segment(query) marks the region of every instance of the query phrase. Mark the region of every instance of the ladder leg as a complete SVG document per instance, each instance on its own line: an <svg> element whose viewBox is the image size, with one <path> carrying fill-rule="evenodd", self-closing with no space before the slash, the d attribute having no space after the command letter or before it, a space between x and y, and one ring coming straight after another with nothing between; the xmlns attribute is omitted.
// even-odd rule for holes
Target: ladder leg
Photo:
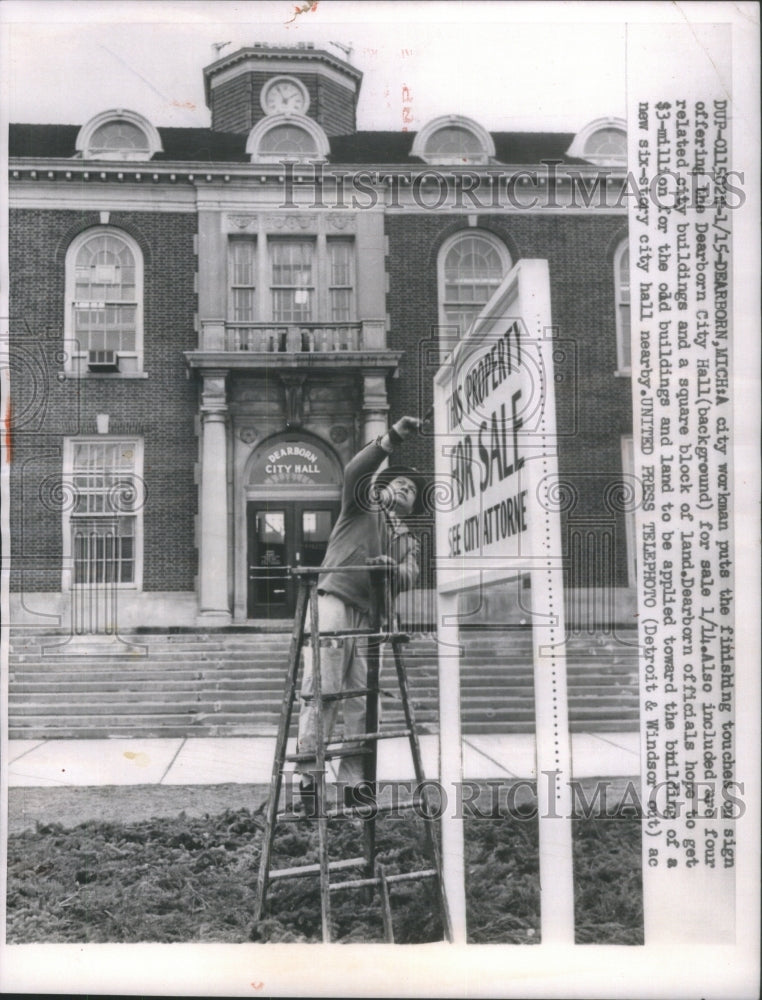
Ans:
<svg viewBox="0 0 762 1000"><path fill-rule="evenodd" d="M395 664L407 729L409 730L409 741L417 785L420 788L425 780L416 725L415 714L410 698L407 676L398 641L392 639L392 646ZM436 820L428 817L427 802L424 801L424 827L427 844L437 875L436 879L438 903L444 932L448 942L453 939L450 915L444 888L441 854L435 826Z"/></svg>
<svg viewBox="0 0 762 1000"><path fill-rule="evenodd" d="M294 701L303 640L307 607L307 587L300 583L289 653L289 659L286 683L281 710L267 805L258 877L254 918L256 922L262 918L268 887L270 864L275 828L275 821L280 795L283 768Z"/></svg>
<svg viewBox="0 0 762 1000"><path fill-rule="evenodd" d="M389 888L384 868L381 864L378 864L376 869L379 880L379 887L382 904L382 914L385 943L394 943L393 928L393 924Z"/></svg>
<svg viewBox="0 0 762 1000"><path fill-rule="evenodd" d="M379 722L379 687L381 644L373 639L367 643L367 685L365 731L370 734L378 732ZM368 877L373 874L375 866L376 820L376 810L371 807L369 816L365 818L363 827ZM368 752L364 760L364 778L369 787L369 794L375 804L377 789L377 762L378 740L370 740L367 746Z"/></svg>
<svg viewBox="0 0 762 1000"><path fill-rule="evenodd" d="M316 806L318 825L322 934L324 944L331 941L330 885L328 848L328 819L326 815L326 777L321 670L318 613L317 582L311 582L310 587L311 642L313 671L313 693L316 712L316 769L317 773L316 794Z"/></svg>

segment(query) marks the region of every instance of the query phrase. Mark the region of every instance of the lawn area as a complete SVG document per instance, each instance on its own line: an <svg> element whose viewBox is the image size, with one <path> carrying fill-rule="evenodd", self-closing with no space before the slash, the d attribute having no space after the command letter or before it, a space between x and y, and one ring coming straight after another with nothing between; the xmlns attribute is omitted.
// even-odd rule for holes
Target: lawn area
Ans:
<svg viewBox="0 0 762 1000"><path fill-rule="evenodd" d="M10 834L8 842L8 942L240 942L252 940L252 921L262 828L261 811L229 807L202 815L178 814L123 821L93 818L76 825L37 822L35 827ZM540 938L537 820L501 815L488 818L465 816L467 914L469 939L474 943L537 943ZM643 943L640 819L594 817L573 821L576 930L577 942L631 944ZM256 940L304 942L321 940L318 879L281 880L271 888L269 915L256 929ZM422 849L422 819L410 812L377 820L377 850L388 873L429 867ZM404 944L442 939L427 882L399 884L392 891L395 941ZM367 899L363 890L333 892L334 940L349 942L383 941L378 898ZM315 823L279 825L275 845L277 867L317 861L317 832ZM339 821L331 825L332 856L343 857L362 853L359 822Z"/></svg>

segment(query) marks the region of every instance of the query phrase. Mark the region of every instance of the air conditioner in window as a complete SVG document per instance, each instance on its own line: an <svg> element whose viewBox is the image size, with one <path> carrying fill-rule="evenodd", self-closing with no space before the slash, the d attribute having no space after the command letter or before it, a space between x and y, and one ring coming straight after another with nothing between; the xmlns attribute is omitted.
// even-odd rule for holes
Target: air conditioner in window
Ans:
<svg viewBox="0 0 762 1000"><path fill-rule="evenodd" d="M111 372L115 372L119 370L119 357L117 352L109 350L92 350L88 352L88 367L90 371Z"/></svg>

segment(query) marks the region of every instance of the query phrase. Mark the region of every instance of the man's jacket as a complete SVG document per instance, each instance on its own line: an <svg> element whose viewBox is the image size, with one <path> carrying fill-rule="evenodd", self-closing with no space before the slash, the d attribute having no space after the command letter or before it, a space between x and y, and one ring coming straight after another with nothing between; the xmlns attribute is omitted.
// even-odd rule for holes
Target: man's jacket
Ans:
<svg viewBox="0 0 762 1000"><path fill-rule="evenodd" d="M392 524L370 497L370 488L373 475L389 454L373 441L355 455L346 467L345 471L340 514L331 534L323 562L324 566L364 566L367 560L380 555L390 555L398 570L393 577L394 593L414 587L419 575L419 546L417 540L399 520ZM371 574L363 572L344 572L338 570L319 577L319 589L336 596L365 612L369 611L371 603Z"/></svg>

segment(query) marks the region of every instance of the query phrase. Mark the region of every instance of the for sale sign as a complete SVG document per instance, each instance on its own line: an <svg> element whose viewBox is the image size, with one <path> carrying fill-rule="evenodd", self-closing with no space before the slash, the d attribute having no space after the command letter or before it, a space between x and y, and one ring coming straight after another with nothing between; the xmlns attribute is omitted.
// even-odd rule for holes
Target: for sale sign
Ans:
<svg viewBox="0 0 762 1000"><path fill-rule="evenodd" d="M459 700L459 673L452 652L458 649L459 595L529 577L534 666L537 802L539 816L543 943L574 943L570 812L570 760L564 643L563 573L559 519L552 333L548 267L543 260L524 260L510 272L465 337L443 363L434 380L436 442L438 632L440 640L440 723L443 736L441 758L443 780L457 781L462 771ZM445 873L455 936L466 939L461 819L443 822ZM499 629L499 621L482 622Z"/></svg>

